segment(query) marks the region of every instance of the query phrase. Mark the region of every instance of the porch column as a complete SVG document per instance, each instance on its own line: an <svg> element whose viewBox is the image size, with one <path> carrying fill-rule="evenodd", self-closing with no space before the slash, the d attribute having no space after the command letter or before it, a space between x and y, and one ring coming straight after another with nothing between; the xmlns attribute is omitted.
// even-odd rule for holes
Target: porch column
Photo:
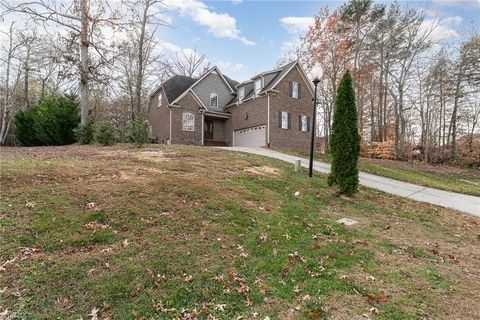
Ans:
<svg viewBox="0 0 480 320"><path fill-rule="evenodd" d="M202 113L201 122L201 144L203 147L204 143L204 124L205 120L204 118L204 114L202 111L201 115Z"/></svg>

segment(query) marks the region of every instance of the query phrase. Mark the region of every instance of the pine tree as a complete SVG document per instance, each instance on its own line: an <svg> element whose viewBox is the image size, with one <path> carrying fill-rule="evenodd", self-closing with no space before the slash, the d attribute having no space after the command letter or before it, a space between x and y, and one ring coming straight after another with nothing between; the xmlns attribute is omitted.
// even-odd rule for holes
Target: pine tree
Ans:
<svg viewBox="0 0 480 320"><path fill-rule="evenodd" d="M336 184L339 188L341 192L347 195L352 195L358 191L358 186L359 182L357 165L360 152L360 137L357 126L357 113L355 103L355 96L351 76L348 69L340 83L337 93L333 118L332 131L330 142L330 146L332 157L332 162L331 171L327 181L330 186Z"/></svg>

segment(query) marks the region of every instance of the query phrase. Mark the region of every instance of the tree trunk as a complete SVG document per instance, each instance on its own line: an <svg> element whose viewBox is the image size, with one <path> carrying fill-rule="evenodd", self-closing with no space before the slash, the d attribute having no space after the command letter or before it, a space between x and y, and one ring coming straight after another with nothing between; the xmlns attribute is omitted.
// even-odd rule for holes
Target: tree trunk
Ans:
<svg viewBox="0 0 480 320"><path fill-rule="evenodd" d="M8 132L10 113L10 90L9 86L11 62L13 50L13 37L12 33L13 27L13 22L10 27L9 36L9 48L7 56L6 65L5 86L4 91L5 89L4 98L4 105L2 117L2 121L0 131L0 145L4 145L6 137Z"/></svg>
<svg viewBox="0 0 480 320"><path fill-rule="evenodd" d="M451 160L454 160L456 156L456 125L457 115L458 105L460 93L461 78L462 70L459 70L459 72L457 76L456 83L454 99L454 104L450 124L451 122L451 136L452 138L450 148L450 156Z"/></svg>
<svg viewBox="0 0 480 320"><path fill-rule="evenodd" d="M143 68L144 60L144 50L145 32L147 20L147 16L150 4L148 0L147 0L143 12L141 29L140 33L137 59L137 75L135 87L134 107L135 111L135 116L140 115L141 113L141 97L143 81L144 67Z"/></svg>
<svg viewBox="0 0 480 320"><path fill-rule="evenodd" d="M29 95L29 61L31 48L29 44L26 52L26 56L24 64L24 96L23 111L24 111L28 110L30 106Z"/></svg>
<svg viewBox="0 0 480 320"><path fill-rule="evenodd" d="M88 0L80 0L81 12L81 32L80 39L81 37L80 52L80 108L81 124L84 125L87 123L89 106L88 105L89 81L89 59L88 55L89 43L89 9Z"/></svg>

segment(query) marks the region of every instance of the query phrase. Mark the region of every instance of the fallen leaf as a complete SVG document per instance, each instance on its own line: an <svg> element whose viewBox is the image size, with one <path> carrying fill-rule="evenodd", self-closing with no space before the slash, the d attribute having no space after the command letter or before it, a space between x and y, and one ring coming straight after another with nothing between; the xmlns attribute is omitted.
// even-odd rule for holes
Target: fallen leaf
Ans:
<svg viewBox="0 0 480 320"><path fill-rule="evenodd" d="M26 207L30 209L34 208L36 204L33 202L27 202L26 205Z"/></svg>
<svg viewBox="0 0 480 320"><path fill-rule="evenodd" d="M386 302L387 300L387 298L384 292L382 291L379 295L371 293L367 294L368 297L373 300L377 302Z"/></svg>
<svg viewBox="0 0 480 320"><path fill-rule="evenodd" d="M88 315L91 316L91 320L98 320L98 312L99 310L95 307L90 311L92 312Z"/></svg>

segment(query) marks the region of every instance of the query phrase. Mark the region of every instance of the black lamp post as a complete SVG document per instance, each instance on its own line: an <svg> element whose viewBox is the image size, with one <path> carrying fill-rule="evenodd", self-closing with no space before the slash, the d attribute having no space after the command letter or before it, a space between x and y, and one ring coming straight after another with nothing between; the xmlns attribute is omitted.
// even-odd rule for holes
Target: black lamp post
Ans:
<svg viewBox="0 0 480 320"><path fill-rule="evenodd" d="M311 137L310 152L309 167L309 171L308 176L311 178L313 175L313 161L314 147L314 143L316 127L316 117L317 97L317 87L320 81L319 77L315 77L312 82L315 86L315 92L313 100L313 114L312 118Z"/></svg>

